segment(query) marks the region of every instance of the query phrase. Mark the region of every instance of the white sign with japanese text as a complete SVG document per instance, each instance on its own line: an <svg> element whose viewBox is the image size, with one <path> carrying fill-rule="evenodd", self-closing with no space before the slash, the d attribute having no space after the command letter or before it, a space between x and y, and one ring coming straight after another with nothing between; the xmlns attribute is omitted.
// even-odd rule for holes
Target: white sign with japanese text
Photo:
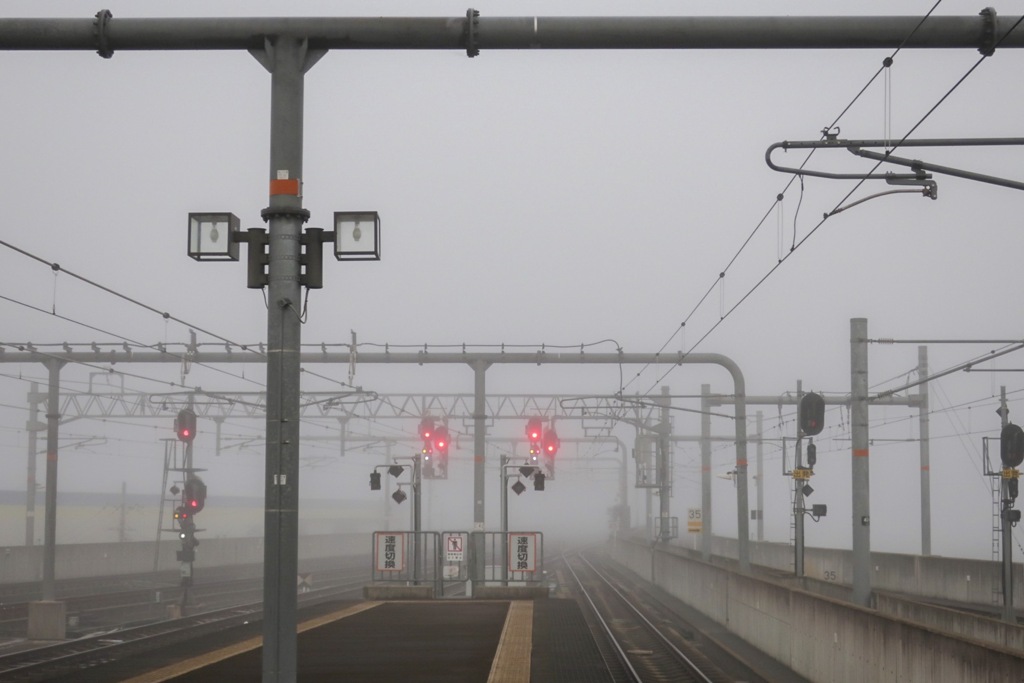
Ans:
<svg viewBox="0 0 1024 683"><path fill-rule="evenodd" d="M510 533L508 539L508 571L513 572L537 572L536 566L537 554L537 533Z"/></svg>
<svg viewBox="0 0 1024 683"><path fill-rule="evenodd" d="M404 571L405 567L404 551L405 547L405 532L375 532L374 541L376 564L377 571Z"/></svg>

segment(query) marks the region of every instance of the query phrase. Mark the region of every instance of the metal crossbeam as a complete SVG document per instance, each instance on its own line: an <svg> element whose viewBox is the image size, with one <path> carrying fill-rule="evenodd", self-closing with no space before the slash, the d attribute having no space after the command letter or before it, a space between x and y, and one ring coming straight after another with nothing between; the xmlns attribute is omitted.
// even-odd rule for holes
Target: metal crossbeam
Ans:
<svg viewBox="0 0 1024 683"><path fill-rule="evenodd" d="M198 416L209 419L246 418L266 418L266 392L237 392L197 391L166 393L63 393L59 412L64 422L88 418L155 418L176 414L179 408L191 404ZM356 419L371 421L432 416L469 420L473 418L474 394L379 394L371 392L301 392L300 413L303 418ZM586 408L572 407L577 396L524 394L487 395L485 401L487 417L491 419L525 419L533 417L579 418L597 420L614 420L628 411L632 419L653 420L655 406L642 405L637 419L635 401L626 402L614 396L587 396ZM44 403L47 395L42 392L29 393L29 401Z"/></svg>

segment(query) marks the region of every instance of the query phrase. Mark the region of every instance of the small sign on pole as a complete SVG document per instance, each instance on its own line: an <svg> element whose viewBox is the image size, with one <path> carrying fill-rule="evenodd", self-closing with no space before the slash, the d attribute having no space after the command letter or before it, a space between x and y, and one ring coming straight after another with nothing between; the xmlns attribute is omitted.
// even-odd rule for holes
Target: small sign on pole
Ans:
<svg viewBox="0 0 1024 683"><path fill-rule="evenodd" d="M400 572L405 570L405 532L375 532L374 539L376 566L377 571L393 571Z"/></svg>
<svg viewBox="0 0 1024 683"><path fill-rule="evenodd" d="M535 572L537 555L537 533L511 533L508 538L508 571L513 572Z"/></svg>
<svg viewBox="0 0 1024 683"><path fill-rule="evenodd" d="M689 533L700 533L702 530L702 512L701 508L688 508L687 529Z"/></svg>

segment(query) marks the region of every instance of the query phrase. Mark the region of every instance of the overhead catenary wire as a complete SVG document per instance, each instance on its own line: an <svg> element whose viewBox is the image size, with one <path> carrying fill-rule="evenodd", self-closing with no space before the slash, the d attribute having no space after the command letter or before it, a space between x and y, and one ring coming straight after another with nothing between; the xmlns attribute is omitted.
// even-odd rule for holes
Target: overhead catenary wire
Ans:
<svg viewBox="0 0 1024 683"><path fill-rule="evenodd" d="M157 345L147 344L108 330L53 312L48 311L28 303L0 294L1 299L25 308L83 327L87 329L119 339L141 349L157 350ZM196 364L208 368L216 372L227 375L265 387L265 383L256 381L220 368L201 363ZM172 356L177 356L180 360L185 361L187 357L171 353ZM166 347L162 350L166 352Z"/></svg>
<svg viewBox="0 0 1024 683"><path fill-rule="evenodd" d="M691 353L709 336L772 275L777 271L779 267L816 233L824 225L828 218L836 213L863 184L867 180L862 178L837 202L832 210L824 214L820 221L803 237L773 266L730 308L716 321L711 326L684 354ZM899 148L937 109L990 55L983 54L911 128L892 146L893 150ZM999 46L1024 20L1022 15L995 43L995 47ZM678 366L674 366L667 369L652 385L648 393L661 383ZM868 174L874 172L884 162L879 160ZM914 30L921 26L920 22Z"/></svg>
<svg viewBox="0 0 1024 683"><path fill-rule="evenodd" d="M720 280L745 250L753 238L760 230L768 217L782 202L785 194L797 179L796 175L789 179L777 195L775 200L765 213L715 280L661 348L667 347L703 305ZM884 70L891 66L893 59L943 1L937 0L930 10L926 13L889 57L883 60L883 64L834 119L831 124L823 129L822 134L823 139L830 130L834 129L846 114ZM712 328L685 352L692 352L733 310L735 306L722 315ZM620 387L620 392L624 390L644 373L650 366L643 366L625 386ZM646 393L651 391L675 368L670 368L652 386ZM809 161L816 150L811 149L799 167L803 168ZM780 255L776 267L784 261L787 255ZM789 253L796 249L794 216L794 243Z"/></svg>
<svg viewBox="0 0 1024 683"><path fill-rule="evenodd" d="M158 315L165 320L170 320L219 340L226 343L235 345L252 353L257 353L254 349L246 348L240 344L197 325L193 324L166 311L162 311L121 292L64 268L57 264L17 246L5 240L0 239L0 246L5 247L30 259L46 265L54 271L63 273L86 284L141 308ZM257 355L265 355L261 353Z"/></svg>

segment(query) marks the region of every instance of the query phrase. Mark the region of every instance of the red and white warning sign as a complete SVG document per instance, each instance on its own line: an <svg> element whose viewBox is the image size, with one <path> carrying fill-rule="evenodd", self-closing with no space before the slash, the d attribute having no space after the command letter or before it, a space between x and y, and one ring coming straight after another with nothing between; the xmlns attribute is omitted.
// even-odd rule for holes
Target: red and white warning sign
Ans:
<svg viewBox="0 0 1024 683"><path fill-rule="evenodd" d="M464 561L465 553L466 533L450 533L444 535L444 545L446 562L460 562Z"/></svg>

